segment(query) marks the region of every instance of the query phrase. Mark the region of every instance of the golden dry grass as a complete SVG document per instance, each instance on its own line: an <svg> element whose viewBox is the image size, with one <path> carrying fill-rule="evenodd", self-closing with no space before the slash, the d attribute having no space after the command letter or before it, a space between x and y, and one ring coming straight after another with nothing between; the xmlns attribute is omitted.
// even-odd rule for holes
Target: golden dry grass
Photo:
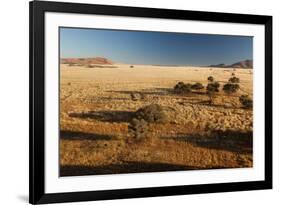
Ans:
<svg viewBox="0 0 281 205"><path fill-rule="evenodd" d="M242 109L238 97L242 94L252 95L252 71L248 69L235 69L235 75L240 78L240 89L238 93L231 95L226 95L221 91L216 97L213 105L208 104L208 97L203 90L187 96L177 95L172 92L173 86L180 81L187 83L199 82L206 86L208 76L212 75L216 80L223 84L231 77L232 69L185 67L172 67L147 66L135 65L133 69L126 65L115 65L119 68L91 68L65 65L61 64L60 107L60 164L61 176L95 174L103 174L177 170L247 167L252 167L252 130L253 118L252 110ZM130 140L128 132L128 127L132 114L139 108L153 103L164 106L169 109L170 121L162 124L151 124L149 136L141 140ZM130 94L135 92L142 93L146 99L132 100Z"/></svg>

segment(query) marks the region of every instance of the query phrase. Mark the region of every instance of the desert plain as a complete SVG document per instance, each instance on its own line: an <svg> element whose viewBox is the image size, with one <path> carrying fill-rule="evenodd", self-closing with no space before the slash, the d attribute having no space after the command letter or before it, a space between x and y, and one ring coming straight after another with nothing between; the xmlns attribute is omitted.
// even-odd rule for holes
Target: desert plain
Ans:
<svg viewBox="0 0 281 205"><path fill-rule="evenodd" d="M253 166L252 148L253 144L253 109L244 109L239 100L239 96L244 95L252 96L253 76L252 69L240 68L227 68L180 66L141 65L114 64L114 66L92 66L61 64L60 69L60 176L67 176L145 172L232 168L244 168ZM129 127L134 114L139 109L150 104L157 104L163 106L170 119L164 123L149 123L149 132L141 139L135 140L130 136ZM208 76L212 76L221 84L220 91L216 95L212 104L208 103L209 98L205 89L197 90L187 95L178 94L172 91L177 82L192 83L202 83L205 88L208 83ZM236 93L227 94L222 91L222 86L233 74L240 79L240 88Z"/></svg>

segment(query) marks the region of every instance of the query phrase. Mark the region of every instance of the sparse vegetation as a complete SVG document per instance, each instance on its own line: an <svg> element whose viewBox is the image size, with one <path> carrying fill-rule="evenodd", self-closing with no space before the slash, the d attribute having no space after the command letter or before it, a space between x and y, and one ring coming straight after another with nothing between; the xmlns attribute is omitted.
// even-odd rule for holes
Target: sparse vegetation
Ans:
<svg viewBox="0 0 281 205"><path fill-rule="evenodd" d="M175 93L182 94L187 94L191 93L191 89L192 85L188 83L180 82L178 82L174 87L174 89Z"/></svg>
<svg viewBox="0 0 281 205"><path fill-rule="evenodd" d="M147 122L143 119L139 119L133 118L128 126L128 130L130 135L135 138L138 139L146 137L149 132L149 127Z"/></svg>
<svg viewBox="0 0 281 205"><path fill-rule="evenodd" d="M206 79L210 82L214 82L214 77L212 76L210 76Z"/></svg>
<svg viewBox="0 0 281 205"><path fill-rule="evenodd" d="M140 100L144 100L146 98L145 94L144 94L140 92L135 92L130 94L131 100L136 101Z"/></svg>
<svg viewBox="0 0 281 205"><path fill-rule="evenodd" d="M196 90L200 90L204 88L204 86L200 83L198 82L194 84L191 86L191 89Z"/></svg>
<svg viewBox="0 0 281 205"><path fill-rule="evenodd" d="M244 106L242 107L248 108L252 108L253 106L253 100L247 95L241 95L239 98L240 103Z"/></svg>
<svg viewBox="0 0 281 205"><path fill-rule="evenodd" d="M240 79L234 76L229 79L229 83L239 83L240 81Z"/></svg>
<svg viewBox="0 0 281 205"><path fill-rule="evenodd" d="M249 167L253 166L252 149L253 110L248 108L252 107L252 74L249 73L249 69L240 69L236 74L240 79L241 94L223 95L223 88L230 78L233 71L229 68L219 69L175 67L171 69L154 66L150 68L134 65L136 69L129 67L133 64L125 65L113 65L93 64L89 62L81 67L69 67L67 63L61 65L60 86L60 172L61 176L108 174L178 170ZM95 68L87 68L87 64L95 65ZM208 76L213 76L212 82L207 80ZM212 105L207 105L210 96ZM248 96L239 96L248 92ZM115 67L117 69L106 69Z"/></svg>
<svg viewBox="0 0 281 205"><path fill-rule="evenodd" d="M228 83L223 86L223 90L226 94L230 94L234 93L238 91L240 87L239 84L233 83Z"/></svg>
<svg viewBox="0 0 281 205"><path fill-rule="evenodd" d="M152 104L141 108L136 111L135 115L136 119L140 120L142 119L149 123L163 123L168 121L168 117L164 110L163 106L156 104Z"/></svg>
<svg viewBox="0 0 281 205"><path fill-rule="evenodd" d="M230 79L229 77L228 83L227 83L223 86L223 90L226 94L230 94L235 93L240 89L240 87L238 83L240 82L240 79L234 75L236 74L234 73L232 73L232 77Z"/></svg>

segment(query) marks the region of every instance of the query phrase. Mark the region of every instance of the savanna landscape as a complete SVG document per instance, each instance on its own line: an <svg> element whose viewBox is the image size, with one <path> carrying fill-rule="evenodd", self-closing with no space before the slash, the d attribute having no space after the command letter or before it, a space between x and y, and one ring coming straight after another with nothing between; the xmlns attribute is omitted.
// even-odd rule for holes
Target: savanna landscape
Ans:
<svg viewBox="0 0 281 205"><path fill-rule="evenodd" d="M92 58L61 58L60 73L60 176L74 176L104 174L112 174L166 171L191 170L231 168L244 168L253 166L253 112L252 108L253 76L252 61L248 60L228 65L223 64L206 66L135 64L116 63L106 58L94 57Z"/></svg>
<svg viewBox="0 0 281 205"><path fill-rule="evenodd" d="M245 168L253 168L253 37L247 36L164 32L61 27L59 33L60 37L59 64L60 79L59 84L60 95L59 148L59 160L60 166L59 173L60 177L73 176L115 174L154 172L216 169Z"/></svg>

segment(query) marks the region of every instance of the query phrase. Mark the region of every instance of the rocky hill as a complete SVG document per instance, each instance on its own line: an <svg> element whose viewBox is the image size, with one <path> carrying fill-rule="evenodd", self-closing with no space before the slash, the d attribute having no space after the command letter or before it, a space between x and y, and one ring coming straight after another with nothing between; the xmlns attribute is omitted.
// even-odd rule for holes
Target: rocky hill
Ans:
<svg viewBox="0 0 281 205"><path fill-rule="evenodd" d="M223 64L223 63L215 65L211 65L208 67L212 67L227 68L252 68L253 66L253 61L251 60L245 60L243 61L237 62L233 64L229 65Z"/></svg>
<svg viewBox="0 0 281 205"><path fill-rule="evenodd" d="M93 64L108 65L113 65L113 62L106 58L100 57L96 57L92 58L62 58L61 61L62 64L70 64L89 65Z"/></svg>

